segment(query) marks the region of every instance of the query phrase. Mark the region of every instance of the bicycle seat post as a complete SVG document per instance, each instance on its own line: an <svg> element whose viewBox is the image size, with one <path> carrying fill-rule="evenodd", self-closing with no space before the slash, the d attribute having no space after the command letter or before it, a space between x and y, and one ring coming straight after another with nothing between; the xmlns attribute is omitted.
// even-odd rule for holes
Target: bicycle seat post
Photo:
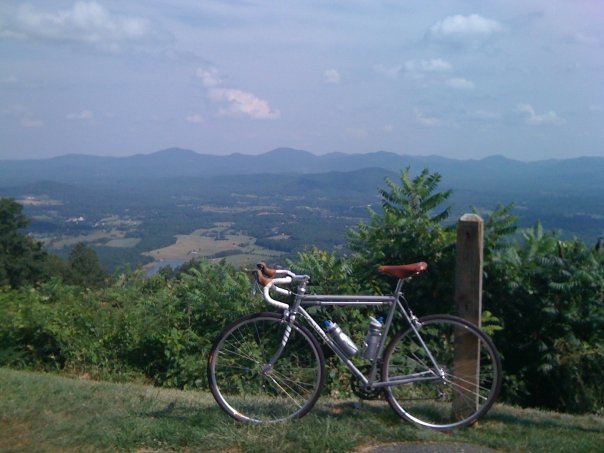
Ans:
<svg viewBox="0 0 604 453"><path fill-rule="evenodd" d="M404 284L407 279L399 278L394 292L394 296L397 297L401 296L403 294L402 292L402 288Z"/></svg>

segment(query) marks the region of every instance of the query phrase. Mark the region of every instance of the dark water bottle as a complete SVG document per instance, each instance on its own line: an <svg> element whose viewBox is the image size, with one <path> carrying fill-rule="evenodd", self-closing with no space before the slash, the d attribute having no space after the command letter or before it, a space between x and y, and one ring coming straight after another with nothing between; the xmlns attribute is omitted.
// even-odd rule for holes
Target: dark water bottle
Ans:
<svg viewBox="0 0 604 453"><path fill-rule="evenodd" d="M344 353L349 357L353 356L358 352L358 348L355 344L341 329L337 324L327 319L324 323L327 332Z"/></svg>

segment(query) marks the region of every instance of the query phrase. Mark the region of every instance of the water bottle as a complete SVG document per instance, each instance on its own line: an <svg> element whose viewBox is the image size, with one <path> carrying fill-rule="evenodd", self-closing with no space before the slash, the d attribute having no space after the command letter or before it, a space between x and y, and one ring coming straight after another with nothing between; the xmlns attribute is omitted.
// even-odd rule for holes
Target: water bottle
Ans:
<svg viewBox="0 0 604 453"><path fill-rule="evenodd" d="M364 341L362 357L367 360L374 360L380 341L382 334L382 323L380 320L370 317L370 322L365 340Z"/></svg>
<svg viewBox="0 0 604 453"><path fill-rule="evenodd" d="M327 319L324 323L327 332L344 353L349 357L353 356L358 352L358 348L355 344L341 329L337 324Z"/></svg>

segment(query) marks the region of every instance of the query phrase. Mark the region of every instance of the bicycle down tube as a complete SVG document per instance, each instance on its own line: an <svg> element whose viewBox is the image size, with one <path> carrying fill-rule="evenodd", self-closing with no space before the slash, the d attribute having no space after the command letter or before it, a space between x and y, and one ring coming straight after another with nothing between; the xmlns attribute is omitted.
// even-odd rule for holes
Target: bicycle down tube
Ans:
<svg viewBox="0 0 604 453"><path fill-rule="evenodd" d="M415 334L436 370L440 370L440 366L436 361L417 329L414 322L400 302L399 297L404 297L401 292L403 280L399 280L394 295L383 296L367 295L305 295L305 286L301 285L292 305L286 311L286 315L289 319L288 325L286 329L279 349L270 361L271 366L275 363L286 344L291 330L291 326L297 314L301 314L314 331L336 354L339 358L360 381L365 386L376 388L398 385L421 380L431 380L443 378L442 373L438 376L429 371L384 381L375 380L379 364L376 358L380 357L386 343L393 319L398 307ZM369 379L365 376L338 345L335 341L330 338L320 326L302 306L355 306L359 307L378 306L389 306L390 308L383 327L383 334L371 364L371 371Z"/></svg>

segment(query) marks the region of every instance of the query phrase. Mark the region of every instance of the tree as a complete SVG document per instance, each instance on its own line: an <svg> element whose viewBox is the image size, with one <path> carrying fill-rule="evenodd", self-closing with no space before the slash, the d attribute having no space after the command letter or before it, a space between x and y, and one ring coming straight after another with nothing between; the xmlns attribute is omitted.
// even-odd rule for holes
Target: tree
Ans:
<svg viewBox="0 0 604 453"><path fill-rule="evenodd" d="M604 375L604 256L590 249L577 239L561 240L553 233L545 233L540 223L522 233L522 241L494 251L488 264L488 273L485 285L485 298L495 314L503 323L503 329L495 338L502 355L506 376L503 395L506 399L517 404L546 407L560 411L587 412L600 410L604 403L604 391L601 384Z"/></svg>
<svg viewBox="0 0 604 453"><path fill-rule="evenodd" d="M442 207L451 194L451 190L441 192L437 191L442 176L425 169L413 179L410 174L410 168L405 168L400 175L400 185L386 177L387 189L379 189L383 210L381 214L371 209L369 211L370 220L368 224L361 222L356 229L349 231L348 242L350 249L356 253L353 259L355 274L375 289L387 290L377 279L376 267L380 264L404 264L421 261L429 262L429 270L414 287L414 300L420 298L423 306L426 301L438 301L428 305L427 310L450 310L452 306L453 292L451 288L453 280L455 232L454 225L445 226L445 222L449 216L451 209Z"/></svg>
<svg viewBox="0 0 604 453"><path fill-rule="evenodd" d="M96 252L84 243L80 242L74 246L69 255L67 270L67 274L65 280L69 283L84 287L99 287L107 280L107 274L101 267Z"/></svg>
<svg viewBox="0 0 604 453"><path fill-rule="evenodd" d="M11 199L0 197L0 286L7 285L15 288L34 283L43 276L42 268L47 254L42 250L42 243L33 239L22 230L28 225L29 221L22 212L23 206Z"/></svg>

